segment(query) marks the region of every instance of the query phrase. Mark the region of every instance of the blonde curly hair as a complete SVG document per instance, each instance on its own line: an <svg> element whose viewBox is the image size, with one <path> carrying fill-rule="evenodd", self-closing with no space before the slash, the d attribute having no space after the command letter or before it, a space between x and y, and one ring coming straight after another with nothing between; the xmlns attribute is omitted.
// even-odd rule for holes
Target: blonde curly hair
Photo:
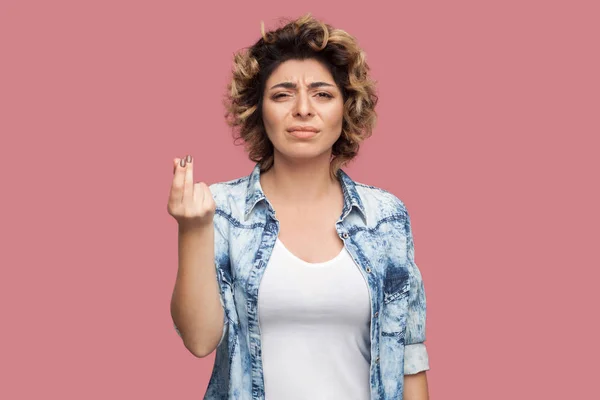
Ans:
<svg viewBox="0 0 600 400"><path fill-rule="evenodd" d="M309 13L273 31L265 32L264 23L260 22L262 37L252 46L235 53L231 81L227 86L227 92L224 99L226 123L237 133L236 140L242 139L250 159L260 164L261 171L265 171L272 167L274 159L274 148L265 131L262 116L263 93L267 79L280 64L288 60L316 59L328 68L343 96L344 104L342 134L332 147L332 159L330 165L331 176L335 178L339 170L357 155L361 143L372 134L377 118L375 110L378 98L375 92L375 81L369 77L369 69L364 51L358 46L356 39L343 30L337 29L314 18Z"/></svg>

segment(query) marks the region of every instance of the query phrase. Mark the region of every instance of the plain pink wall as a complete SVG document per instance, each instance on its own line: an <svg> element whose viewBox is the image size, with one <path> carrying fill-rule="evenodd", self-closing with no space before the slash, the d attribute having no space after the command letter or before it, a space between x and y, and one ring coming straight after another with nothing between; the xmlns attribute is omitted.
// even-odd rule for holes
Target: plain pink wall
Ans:
<svg viewBox="0 0 600 400"><path fill-rule="evenodd" d="M592 1L452 1L351 3L347 1L257 2L202 4L198 1L4 1L0 2L0 118L2 177L1 328L0 353L0 399L200 399L204 393L214 358L196 359L186 350L172 326L169 305L177 267L176 224L165 208L172 177L172 159L190 153L195 157L195 178L211 183L245 176L253 166L224 123L221 99L228 80L233 53L260 38L260 20L272 29L280 17L296 17L307 12L358 37L379 85L379 125L347 171L355 180L389 189L405 202L412 216L417 262L425 280L428 303L427 342L432 369L428 372L431 399L572 399L593 397L598 361L599 197L598 192L600 111L598 2Z"/></svg>

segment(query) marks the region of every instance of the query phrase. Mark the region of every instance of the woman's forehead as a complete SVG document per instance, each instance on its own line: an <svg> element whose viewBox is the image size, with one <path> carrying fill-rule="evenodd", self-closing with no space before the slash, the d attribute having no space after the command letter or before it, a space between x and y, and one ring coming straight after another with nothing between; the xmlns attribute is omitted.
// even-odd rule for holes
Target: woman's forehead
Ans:
<svg viewBox="0 0 600 400"><path fill-rule="evenodd" d="M289 60L284 62L277 67L270 76L267 81L269 87L278 83L289 82L299 85L310 85L311 83L319 81L334 84L333 78L328 69L319 62L312 59L306 60Z"/></svg>

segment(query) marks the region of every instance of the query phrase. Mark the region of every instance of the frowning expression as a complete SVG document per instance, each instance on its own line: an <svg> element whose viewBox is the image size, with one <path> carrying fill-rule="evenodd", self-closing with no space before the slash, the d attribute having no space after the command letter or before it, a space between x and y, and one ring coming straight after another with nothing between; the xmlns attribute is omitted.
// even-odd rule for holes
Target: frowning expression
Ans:
<svg viewBox="0 0 600 400"><path fill-rule="evenodd" d="M343 118L343 96L326 66L314 59L289 60L279 65L267 79L263 96L263 121L267 135L275 147L275 151L287 157L300 158L315 157L330 152L331 148L341 134Z"/></svg>

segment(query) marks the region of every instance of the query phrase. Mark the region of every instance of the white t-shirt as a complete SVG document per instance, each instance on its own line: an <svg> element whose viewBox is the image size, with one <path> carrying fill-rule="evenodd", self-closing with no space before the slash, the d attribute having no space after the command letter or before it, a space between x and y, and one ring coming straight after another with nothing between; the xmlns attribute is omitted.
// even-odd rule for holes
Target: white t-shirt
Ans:
<svg viewBox="0 0 600 400"><path fill-rule="evenodd" d="M321 263L308 263L294 256L278 238L259 286L258 308L262 342L262 353L266 400L370 399L370 301L367 283L345 247L334 259Z"/></svg>

